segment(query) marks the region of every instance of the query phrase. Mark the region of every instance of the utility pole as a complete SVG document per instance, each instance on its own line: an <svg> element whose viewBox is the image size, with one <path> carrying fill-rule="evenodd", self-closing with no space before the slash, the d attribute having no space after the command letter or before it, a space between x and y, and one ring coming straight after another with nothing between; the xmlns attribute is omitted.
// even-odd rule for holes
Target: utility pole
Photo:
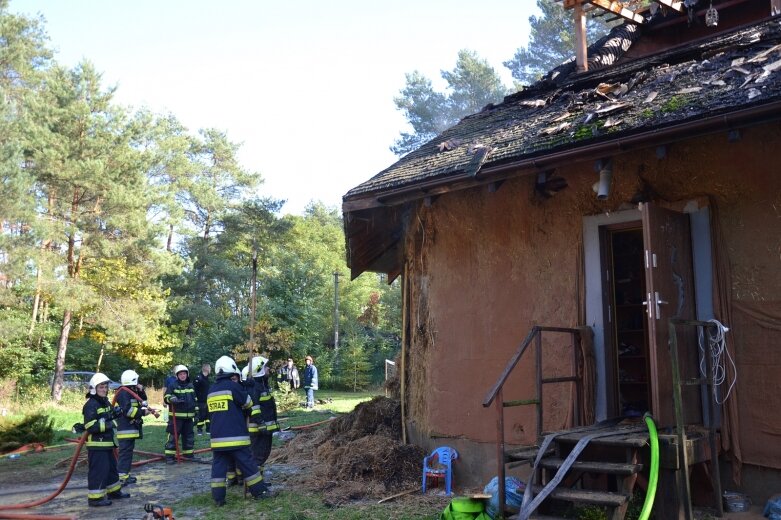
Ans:
<svg viewBox="0 0 781 520"><path fill-rule="evenodd" d="M250 319L249 342L249 357L248 364L250 368L250 375L252 372L252 359L254 356L254 347L255 323L257 299L256 289L257 281L257 276L258 254L253 240L252 265L251 298L251 312Z"/></svg>
<svg viewBox="0 0 781 520"><path fill-rule="evenodd" d="M338 353L339 345L339 278L340 274L337 272L333 272L334 280L334 348L335 364L338 369L339 359Z"/></svg>

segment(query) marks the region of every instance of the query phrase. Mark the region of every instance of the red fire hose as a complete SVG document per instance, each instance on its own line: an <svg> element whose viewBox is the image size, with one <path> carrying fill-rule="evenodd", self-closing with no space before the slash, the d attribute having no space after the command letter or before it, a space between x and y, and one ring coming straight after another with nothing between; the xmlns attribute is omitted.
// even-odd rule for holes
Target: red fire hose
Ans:
<svg viewBox="0 0 781 520"><path fill-rule="evenodd" d="M177 426L175 407L174 403L169 405L172 414L172 418L174 441L175 445L176 457L177 463L181 463L181 457L178 439Z"/></svg>
<svg viewBox="0 0 781 520"><path fill-rule="evenodd" d="M48 496L35 501L18 504L0 505L0 510L10 510L26 509L38 506L51 501L63 491L72 476L82 448L89 433L85 431L79 439L76 449L65 477L58 489ZM51 516L41 516L19 515L12 517L7 513L0 511L0 518L57 518L70 519L74 517L68 516L53 517ZM115 404L119 392L124 391L128 392L140 402L144 401L134 392L125 386L121 386L115 393L111 405Z"/></svg>

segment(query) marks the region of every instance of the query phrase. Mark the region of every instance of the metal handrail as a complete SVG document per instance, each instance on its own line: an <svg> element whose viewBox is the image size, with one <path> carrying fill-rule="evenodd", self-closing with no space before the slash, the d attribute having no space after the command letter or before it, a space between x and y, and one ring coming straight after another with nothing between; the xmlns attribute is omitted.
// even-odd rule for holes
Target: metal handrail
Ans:
<svg viewBox="0 0 781 520"><path fill-rule="evenodd" d="M543 417L543 404L542 385L551 383L574 382L576 387L576 394L574 406L574 420L577 426L580 414L581 400L582 372L580 368L580 358L577 347L580 342L580 331L574 328L552 327L534 325L506 366L503 372L486 396L483 402L483 407L489 407L494 402L497 410L497 459L498 493L499 505L498 518L504 518L505 500L505 491L504 487L505 475L505 453L503 408L511 406L530 405L536 405L537 438L542 437ZM571 333L573 340L573 376L558 377L545 379L542 373L542 332L550 332ZM535 361L536 397L532 399L519 400L504 402L503 397L503 387L507 379L527 350L533 339L535 342Z"/></svg>

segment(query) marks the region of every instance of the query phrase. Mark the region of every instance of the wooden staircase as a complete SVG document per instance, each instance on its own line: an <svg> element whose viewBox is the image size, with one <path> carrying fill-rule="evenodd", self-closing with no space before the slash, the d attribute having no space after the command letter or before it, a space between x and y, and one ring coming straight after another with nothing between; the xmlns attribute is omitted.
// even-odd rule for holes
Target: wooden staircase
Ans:
<svg viewBox="0 0 781 520"><path fill-rule="evenodd" d="M550 493L530 518L552 519L572 505L593 505L603 507L609 520L623 520L639 477L645 483L645 478L640 476L648 455L648 435L641 423L633 424L599 424L589 428L576 428L568 432L558 432L550 446L539 460L534 481L532 498L538 495L554 477L579 441L587 436L597 434L565 472L563 479ZM539 447L526 447L506 452L504 461L510 468L522 465L533 465L539 453ZM519 518L514 515L509 518Z"/></svg>

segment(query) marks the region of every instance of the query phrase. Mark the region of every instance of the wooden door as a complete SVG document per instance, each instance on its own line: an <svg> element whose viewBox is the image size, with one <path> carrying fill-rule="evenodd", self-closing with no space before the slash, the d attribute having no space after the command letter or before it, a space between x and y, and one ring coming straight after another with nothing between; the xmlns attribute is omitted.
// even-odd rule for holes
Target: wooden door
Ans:
<svg viewBox="0 0 781 520"><path fill-rule="evenodd" d="M655 206L645 202L641 207L643 225L644 253L646 280L646 316L648 320L650 373L651 381L651 409L660 427L674 426L673 383L669 345L669 318L695 319L694 282L689 219L687 215ZM696 330L690 327L684 328L678 327L679 362L682 380L697 377L699 359ZM702 414L698 386L683 387L684 420L688 424L701 422Z"/></svg>

